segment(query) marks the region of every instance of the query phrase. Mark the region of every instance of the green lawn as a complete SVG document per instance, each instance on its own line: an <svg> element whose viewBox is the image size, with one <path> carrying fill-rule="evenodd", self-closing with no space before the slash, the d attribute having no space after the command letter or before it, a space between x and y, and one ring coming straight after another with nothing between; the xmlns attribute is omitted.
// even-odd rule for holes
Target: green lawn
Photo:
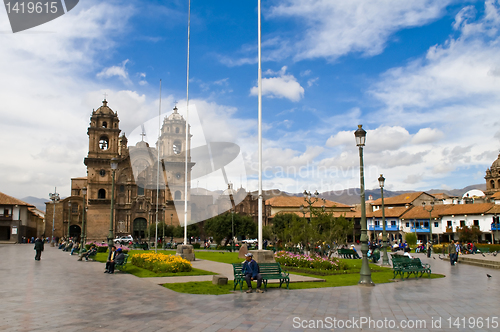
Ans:
<svg viewBox="0 0 500 332"><path fill-rule="evenodd" d="M122 268L122 271L129 273L133 275L141 278L160 277L183 276L213 275L216 275L216 273L199 269L194 268L189 272L167 273L156 273L149 270L138 267L132 264L128 263L125 267ZM97 261L104 263L107 261L108 253L97 253L95 259ZM149 251L139 250L133 250L129 252L129 256L132 254L144 253Z"/></svg>
<svg viewBox="0 0 500 332"><path fill-rule="evenodd" d="M234 285L232 281L228 281L228 285L222 286L213 285L209 280L205 282L173 283L165 284L163 286L180 293L217 295L228 294L232 293ZM289 290L300 289L322 288L348 286L357 285L360 278L359 273L349 273L325 276L321 276L320 278L325 280L325 282L307 282L289 283ZM392 281L393 275L392 269L387 268L383 268L384 270L380 272L372 272L372 281L376 284L387 283ZM279 288L279 284L268 284L268 288ZM432 274L431 279L444 277L444 275ZM302 273L296 273L298 274L313 277L318 277L317 275ZM412 277L408 280L404 280L403 282L411 282L416 278ZM248 288L244 285L243 289L244 291ZM426 274L422 279L427 279ZM285 287L282 291L287 291ZM239 288L235 291L239 292Z"/></svg>

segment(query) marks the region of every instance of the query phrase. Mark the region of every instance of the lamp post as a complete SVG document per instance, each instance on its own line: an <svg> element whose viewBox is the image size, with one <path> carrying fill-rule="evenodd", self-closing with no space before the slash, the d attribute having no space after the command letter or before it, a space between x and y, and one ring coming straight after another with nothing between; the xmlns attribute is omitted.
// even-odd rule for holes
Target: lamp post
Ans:
<svg viewBox="0 0 500 332"><path fill-rule="evenodd" d="M68 229L67 236L69 240L70 235L70 231L71 217L72 212L71 207L72 206L71 202L68 202L69 213L68 220Z"/></svg>
<svg viewBox="0 0 500 332"><path fill-rule="evenodd" d="M232 242L231 240L232 246L232 252L236 251L235 250L234 243L234 210L235 209L231 208L232 225Z"/></svg>
<svg viewBox="0 0 500 332"><path fill-rule="evenodd" d="M374 286L374 284L371 278L371 273L368 261L367 253L368 251L368 246L366 212L365 201L364 178L363 151L363 146L365 145L366 137L366 131L362 129L362 125L358 125L358 129L354 133L356 140L356 144L359 148L360 166L360 185L361 207L361 236L360 240L361 244L362 260L362 264L360 272L360 279L358 283L359 285Z"/></svg>
<svg viewBox="0 0 500 332"><path fill-rule="evenodd" d="M432 212L434 208L434 203L432 200L430 203L430 210L426 209L426 203L424 202L422 202L422 205L424 210L429 212L429 239L431 242L432 244Z"/></svg>
<svg viewBox="0 0 500 332"><path fill-rule="evenodd" d="M385 179L382 174L381 174L379 178L378 179L380 188L381 188L382 211L382 219L383 225L382 242L383 250L382 265L385 266L390 266L388 257L387 252L388 243L387 242L387 235L386 228L385 211L384 202L383 189L385 181Z"/></svg>
<svg viewBox="0 0 500 332"><path fill-rule="evenodd" d="M55 203L59 201L60 198L58 193L56 191L56 187L54 193L49 193L49 196L53 203L53 217L52 228L52 232L51 247L54 247L55 245L54 237L55 225Z"/></svg>
<svg viewBox="0 0 500 332"><path fill-rule="evenodd" d="M81 230L80 249L80 260L82 259L83 249L85 245L85 209L86 197L87 189L88 188L84 187L82 189L83 198L83 202L82 207L83 205L82 214L82 226Z"/></svg>
<svg viewBox="0 0 500 332"><path fill-rule="evenodd" d="M112 187L110 195L111 195L110 220L110 225L108 237L108 243L109 253L111 253L113 244L113 228L114 202L114 198L115 176L115 172L118 167L118 162L117 158L113 158L111 159L112 179Z"/></svg>
<svg viewBox="0 0 500 332"><path fill-rule="evenodd" d="M171 214L171 232L172 230L170 243L171 247L173 243L173 231L174 233L172 220L173 218L173 214Z"/></svg>

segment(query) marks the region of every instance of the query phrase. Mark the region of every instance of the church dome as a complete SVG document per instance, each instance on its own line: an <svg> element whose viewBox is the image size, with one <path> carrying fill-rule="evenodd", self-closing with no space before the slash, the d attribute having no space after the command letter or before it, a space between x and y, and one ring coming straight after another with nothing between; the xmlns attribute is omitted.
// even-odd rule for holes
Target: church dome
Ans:
<svg viewBox="0 0 500 332"><path fill-rule="evenodd" d="M115 115L115 113L107 106L107 102L105 99L103 102L103 105L96 110L94 114L105 115Z"/></svg>
<svg viewBox="0 0 500 332"><path fill-rule="evenodd" d="M492 163L491 169L495 169L500 168L500 154L499 154L497 159Z"/></svg>
<svg viewBox="0 0 500 332"><path fill-rule="evenodd" d="M175 111L170 115L168 116L168 120L183 120L182 114L181 116L177 111L178 111L178 110L176 106L175 106L173 110Z"/></svg>

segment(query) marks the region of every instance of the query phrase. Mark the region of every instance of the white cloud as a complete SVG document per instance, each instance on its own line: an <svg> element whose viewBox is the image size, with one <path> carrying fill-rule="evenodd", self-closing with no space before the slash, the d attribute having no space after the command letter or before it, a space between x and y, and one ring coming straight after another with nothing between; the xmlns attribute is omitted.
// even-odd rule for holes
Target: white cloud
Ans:
<svg viewBox="0 0 500 332"><path fill-rule="evenodd" d="M366 143L371 151L396 150L406 144L410 139L410 135L407 130L399 126L390 127L386 126L382 126L372 130L367 130ZM353 131L342 131L331 137L326 141L326 146L332 147L340 145L355 145L354 129Z"/></svg>
<svg viewBox="0 0 500 332"><path fill-rule="evenodd" d="M280 75L276 77L264 78L262 80L262 94L268 96L272 98L286 98L292 101L297 102L303 97L304 93L304 88L297 82L296 78L292 75L286 74L286 68L288 67L284 66L279 73L269 70L264 74L273 75ZM252 87L250 93L252 95L258 95L258 87Z"/></svg>
<svg viewBox="0 0 500 332"><path fill-rule="evenodd" d="M411 142L413 144L421 144L432 143L436 142L444 137L444 133L437 129L427 128L422 128L412 137Z"/></svg>
<svg viewBox="0 0 500 332"><path fill-rule="evenodd" d="M319 78L320 77L315 77L317 78L309 79L307 82L308 87L311 87L313 85L317 85L316 81L317 82Z"/></svg>
<svg viewBox="0 0 500 332"><path fill-rule="evenodd" d="M127 59L122 62L120 66L112 66L104 69L95 76L98 78L108 78L116 76L117 77L121 79L124 83L129 84L131 83L128 73L126 69L126 64L130 61Z"/></svg>
<svg viewBox="0 0 500 332"><path fill-rule="evenodd" d="M295 0L288 0L270 8L269 18L277 18L288 17L300 22L300 32L292 31L289 39L294 41L291 47L287 40L282 39L279 48L282 56L293 55L297 60L324 57L332 59L353 52L360 52L369 56L381 53L388 39L394 32L406 28L424 25L440 17L451 0L402 1L398 0L372 1L357 0L343 1L313 0L309 1Z"/></svg>

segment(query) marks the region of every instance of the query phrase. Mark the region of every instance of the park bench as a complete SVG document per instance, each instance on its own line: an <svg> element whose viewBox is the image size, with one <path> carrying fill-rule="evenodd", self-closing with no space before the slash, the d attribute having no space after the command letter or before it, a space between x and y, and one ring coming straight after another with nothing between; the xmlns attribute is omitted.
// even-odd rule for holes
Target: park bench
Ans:
<svg viewBox="0 0 500 332"><path fill-rule="evenodd" d="M380 250L376 249L376 251L375 249L371 255L370 259L373 263L377 263L380 259Z"/></svg>
<svg viewBox="0 0 500 332"><path fill-rule="evenodd" d="M394 280L399 274L403 280L405 272L407 274L406 278L408 279L411 274L415 274L416 279L423 276L424 273L427 273L430 279L431 273L431 269L429 264L422 264L419 258L410 258L406 256L393 254L391 257L393 266Z"/></svg>
<svg viewBox="0 0 500 332"><path fill-rule="evenodd" d="M490 253L490 248L488 247L484 247L482 248L478 248L477 250L481 253Z"/></svg>
<svg viewBox="0 0 500 332"><path fill-rule="evenodd" d="M280 282L279 287L281 287L285 282L288 290L289 288L289 280L290 282L289 273L286 271L282 270L280 264L276 262L277 263L262 263L258 264L259 268L259 272L261 275L263 280L262 282L264 285L264 289L267 290L267 286L268 280L279 280ZM246 284L245 276L242 272L243 263L233 263L234 285L234 291L239 284L240 288L241 292L244 284Z"/></svg>
<svg viewBox="0 0 500 332"><path fill-rule="evenodd" d="M115 269L117 269L123 272L122 268L127 264L127 262L129 255L127 254L124 255L125 257L122 263L121 264L117 263L115 265Z"/></svg>
<svg viewBox="0 0 500 332"><path fill-rule="evenodd" d="M135 249L139 249L148 250L149 248L147 243L136 243L138 244L133 244L133 248Z"/></svg>
<svg viewBox="0 0 500 332"><path fill-rule="evenodd" d="M337 252L339 257L348 259L359 258L360 258L354 250L350 249L338 249Z"/></svg>

